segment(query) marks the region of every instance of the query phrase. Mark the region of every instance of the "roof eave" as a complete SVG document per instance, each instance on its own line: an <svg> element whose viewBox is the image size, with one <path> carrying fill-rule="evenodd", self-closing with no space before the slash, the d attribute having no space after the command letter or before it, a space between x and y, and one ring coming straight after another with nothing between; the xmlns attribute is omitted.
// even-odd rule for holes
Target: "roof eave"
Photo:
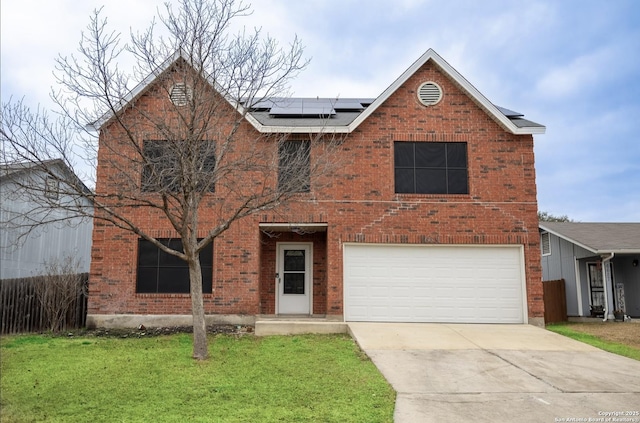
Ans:
<svg viewBox="0 0 640 423"><path fill-rule="evenodd" d="M601 254L596 248L588 246L573 239L565 235L551 229L545 226L541 223L538 224L539 228L554 235L559 237L580 247L595 254Z"/></svg>
<svg viewBox="0 0 640 423"><path fill-rule="evenodd" d="M344 126L321 125L315 126L305 125L307 126L279 126L265 125L261 123L253 116L249 113L245 113L245 118L258 132L271 134L278 133L290 133L299 134L303 133L307 134L334 133L332 134L341 133L349 133L348 127ZM243 106L239 105L237 109L239 111L243 110Z"/></svg>
<svg viewBox="0 0 640 423"><path fill-rule="evenodd" d="M608 249L606 250L599 250L595 253L602 255L603 254L640 254L640 249Z"/></svg>
<svg viewBox="0 0 640 423"><path fill-rule="evenodd" d="M543 223L539 223L539 228L556 236L574 244L580 247L597 255L612 254L610 253L619 254L640 254L640 249L633 248L623 249L598 249L577 241L570 237L553 230L547 227Z"/></svg>
<svg viewBox="0 0 640 423"><path fill-rule="evenodd" d="M520 135L528 135L545 134L546 132L546 127L544 126L528 127L518 127L512 124L515 129L510 129L510 130L513 134Z"/></svg>

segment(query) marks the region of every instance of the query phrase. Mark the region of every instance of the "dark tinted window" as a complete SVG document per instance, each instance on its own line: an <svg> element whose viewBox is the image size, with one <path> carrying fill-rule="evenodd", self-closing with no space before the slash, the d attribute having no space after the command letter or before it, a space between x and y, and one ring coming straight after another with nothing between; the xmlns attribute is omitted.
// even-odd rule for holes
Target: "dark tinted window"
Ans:
<svg viewBox="0 0 640 423"><path fill-rule="evenodd" d="M166 253L147 240L140 239L138 245L138 260L136 292L141 293L190 293L189 275L187 263L176 256ZM200 260L202 271L202 277L203 293L212 293L213 246L210 244L200 252ZM161 243L182 252L182 242L178 239L160 239Z"/></svg>
<svg viewBox="0 0 640 423"><path fill-rule="evenodd" d="M211 141L201 141L195 144L187 144L183 142L173 142L158 140L145 140L143 147L145 162L142 172L141 185L142 191L149 192L178 192L182 186L186 186L194 180L198 190L214 192L214 184L211 179L215 169L215 143Z"/></svg>
<svg viewBox="0 0 640 423"><path fill-rule="evenodd" d="M394 142L395 181L395 193L446 194L468 194L467 147L466 143L411 142L410 142Z"/></svg>
<svg viewBox="0 0 640 423"><path fill-rule="evenodd" d="M279 146L279 162L278 185L279 190L286 192L310 192L310 141L284 141Z"/></svg>

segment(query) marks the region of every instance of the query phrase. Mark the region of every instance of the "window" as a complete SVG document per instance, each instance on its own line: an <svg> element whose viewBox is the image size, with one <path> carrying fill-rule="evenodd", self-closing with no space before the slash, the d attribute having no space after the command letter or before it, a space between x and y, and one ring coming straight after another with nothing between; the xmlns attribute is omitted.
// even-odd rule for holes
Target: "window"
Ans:
<svg viewBox="0 0 640 423"><path fill-rule="evenodd" d="M59 181L55 178L47 175L45 182L45 197L53 200L57 200L59 196Z"/></svg>
<svg viewBox="0 0 640 423"><path fill-rule="evenodd" d="M547 232L541 232L541 248L542 254L543 256L547 256L551 254L550 239L550 234Z"/></svg>
<svg viewBox="0 0 640 423"><path fill-rule="evenodd" d="M278 186L279 190L285 192L310 192L310 141L285 141L279 145L279 163Z"/></svg>
<svg viewBox="0 0 640 423"><path fill-rule="evenodd" d="M146 162L143 166L141 188L145 192L159 192L164 191L177 192L192 181L195 181L197 190L213 192L215 187L211 179L215 169L215 143L208 141L201 141L196 144L189 144L182 142L173 142L157 140L144 140L143 152Z"/></svg>
<svg viewBox="0 0 640 423"><path fill-rule="evenodd" d="M450 143L434 142L394 142L395 189L395 193L440 194L468 194L467 144L455 142Z"/></svg>
<svg viewBox="0 0 640 423"><path fill-rule="evenodd" d="M187 263L174 255L165 253L147 240L140 239L138 245L138 259L136 293L190 293L189 271ZM202 285L204 293L212 293L213 246L210 244L200 252L200 260L202 272ZM178 239L158 239L162 244L182 252L182 241Z"/></svg>

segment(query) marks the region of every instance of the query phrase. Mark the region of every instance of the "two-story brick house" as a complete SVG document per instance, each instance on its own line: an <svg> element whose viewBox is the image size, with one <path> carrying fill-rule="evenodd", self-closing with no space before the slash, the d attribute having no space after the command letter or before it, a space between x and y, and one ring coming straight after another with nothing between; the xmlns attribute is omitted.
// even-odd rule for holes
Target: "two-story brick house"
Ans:
<svg viewBox="0 0 640 423"><path fill-rule="evenodd" d="M523 115L495 106L434 51L429 49L376 99L288 99L285 106L270 101L254 107L246 116L246 134L277 133L299 135L301 139L315 133L338 133L344 136L339 148L343 162L328 184L299 194L292 203L238 220L200 255L203 259L205 312L212 321L249 322L259 315L309 315L349 321L523 323L540 324L544 322L533 145L533 134L544 134L545 127L524 119ZM162 324L182 323L192 313L189 295L171 275L163 258L148 252L154 249L133 234L95 222L88 320L93 325ZM175 237L159 216L140 207L138 217L158 236ZM99 181L107 171L99 158L97 191L110 189ZM155 80L151 77L140 92L151 91ZM146 102L145 95L137 95L136 102ZM104 126L100 137L111 136Z"/></svg>

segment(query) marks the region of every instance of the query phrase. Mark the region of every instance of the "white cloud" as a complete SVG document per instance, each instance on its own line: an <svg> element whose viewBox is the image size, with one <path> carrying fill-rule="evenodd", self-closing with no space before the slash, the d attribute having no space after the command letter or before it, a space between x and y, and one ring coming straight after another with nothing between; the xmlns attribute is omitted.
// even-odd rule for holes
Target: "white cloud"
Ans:
<svg viewBox="0 0 640 423"><path fill-rule="evenodd" d="M602 78L608 78L607 73L611 71L605 66L611 62L611 55L609 50L601 50L588 54L573 58L566 63L551 69L540 79L536 86L536 90L548 98L560 98L581 93L589 89L599 82L602 82Z"/></svg>
<svg viewBox="0 0 640 423"><path fill-rule="evenodd" d="M640 1L609 2L605 8L599 0L541 0L522 2L459 0L398 0L393 2L377 0L260 0L253 3L255 14L240 21L235 28L260 26L284 46L298 33L306 47L305 55L312 58L311 66L292 84L296 96L376 97L385 89L428 48L433 48L492 102L525 113L526 117L548 126L547 134L535 138L540 207L557 214L566 214L582 220L640 220L636 190L615 188L636 185L640 178L640 144L635 126L640 115L640 57L635 53L640 45ZM100 6L102 0L3 0L0 5L2 98L27 95L32 103L47 102L55 55L73 53L93 9ZM111 26L128 38L129 28L145 28L165 0L109 0L103 8Z"/></svg>

